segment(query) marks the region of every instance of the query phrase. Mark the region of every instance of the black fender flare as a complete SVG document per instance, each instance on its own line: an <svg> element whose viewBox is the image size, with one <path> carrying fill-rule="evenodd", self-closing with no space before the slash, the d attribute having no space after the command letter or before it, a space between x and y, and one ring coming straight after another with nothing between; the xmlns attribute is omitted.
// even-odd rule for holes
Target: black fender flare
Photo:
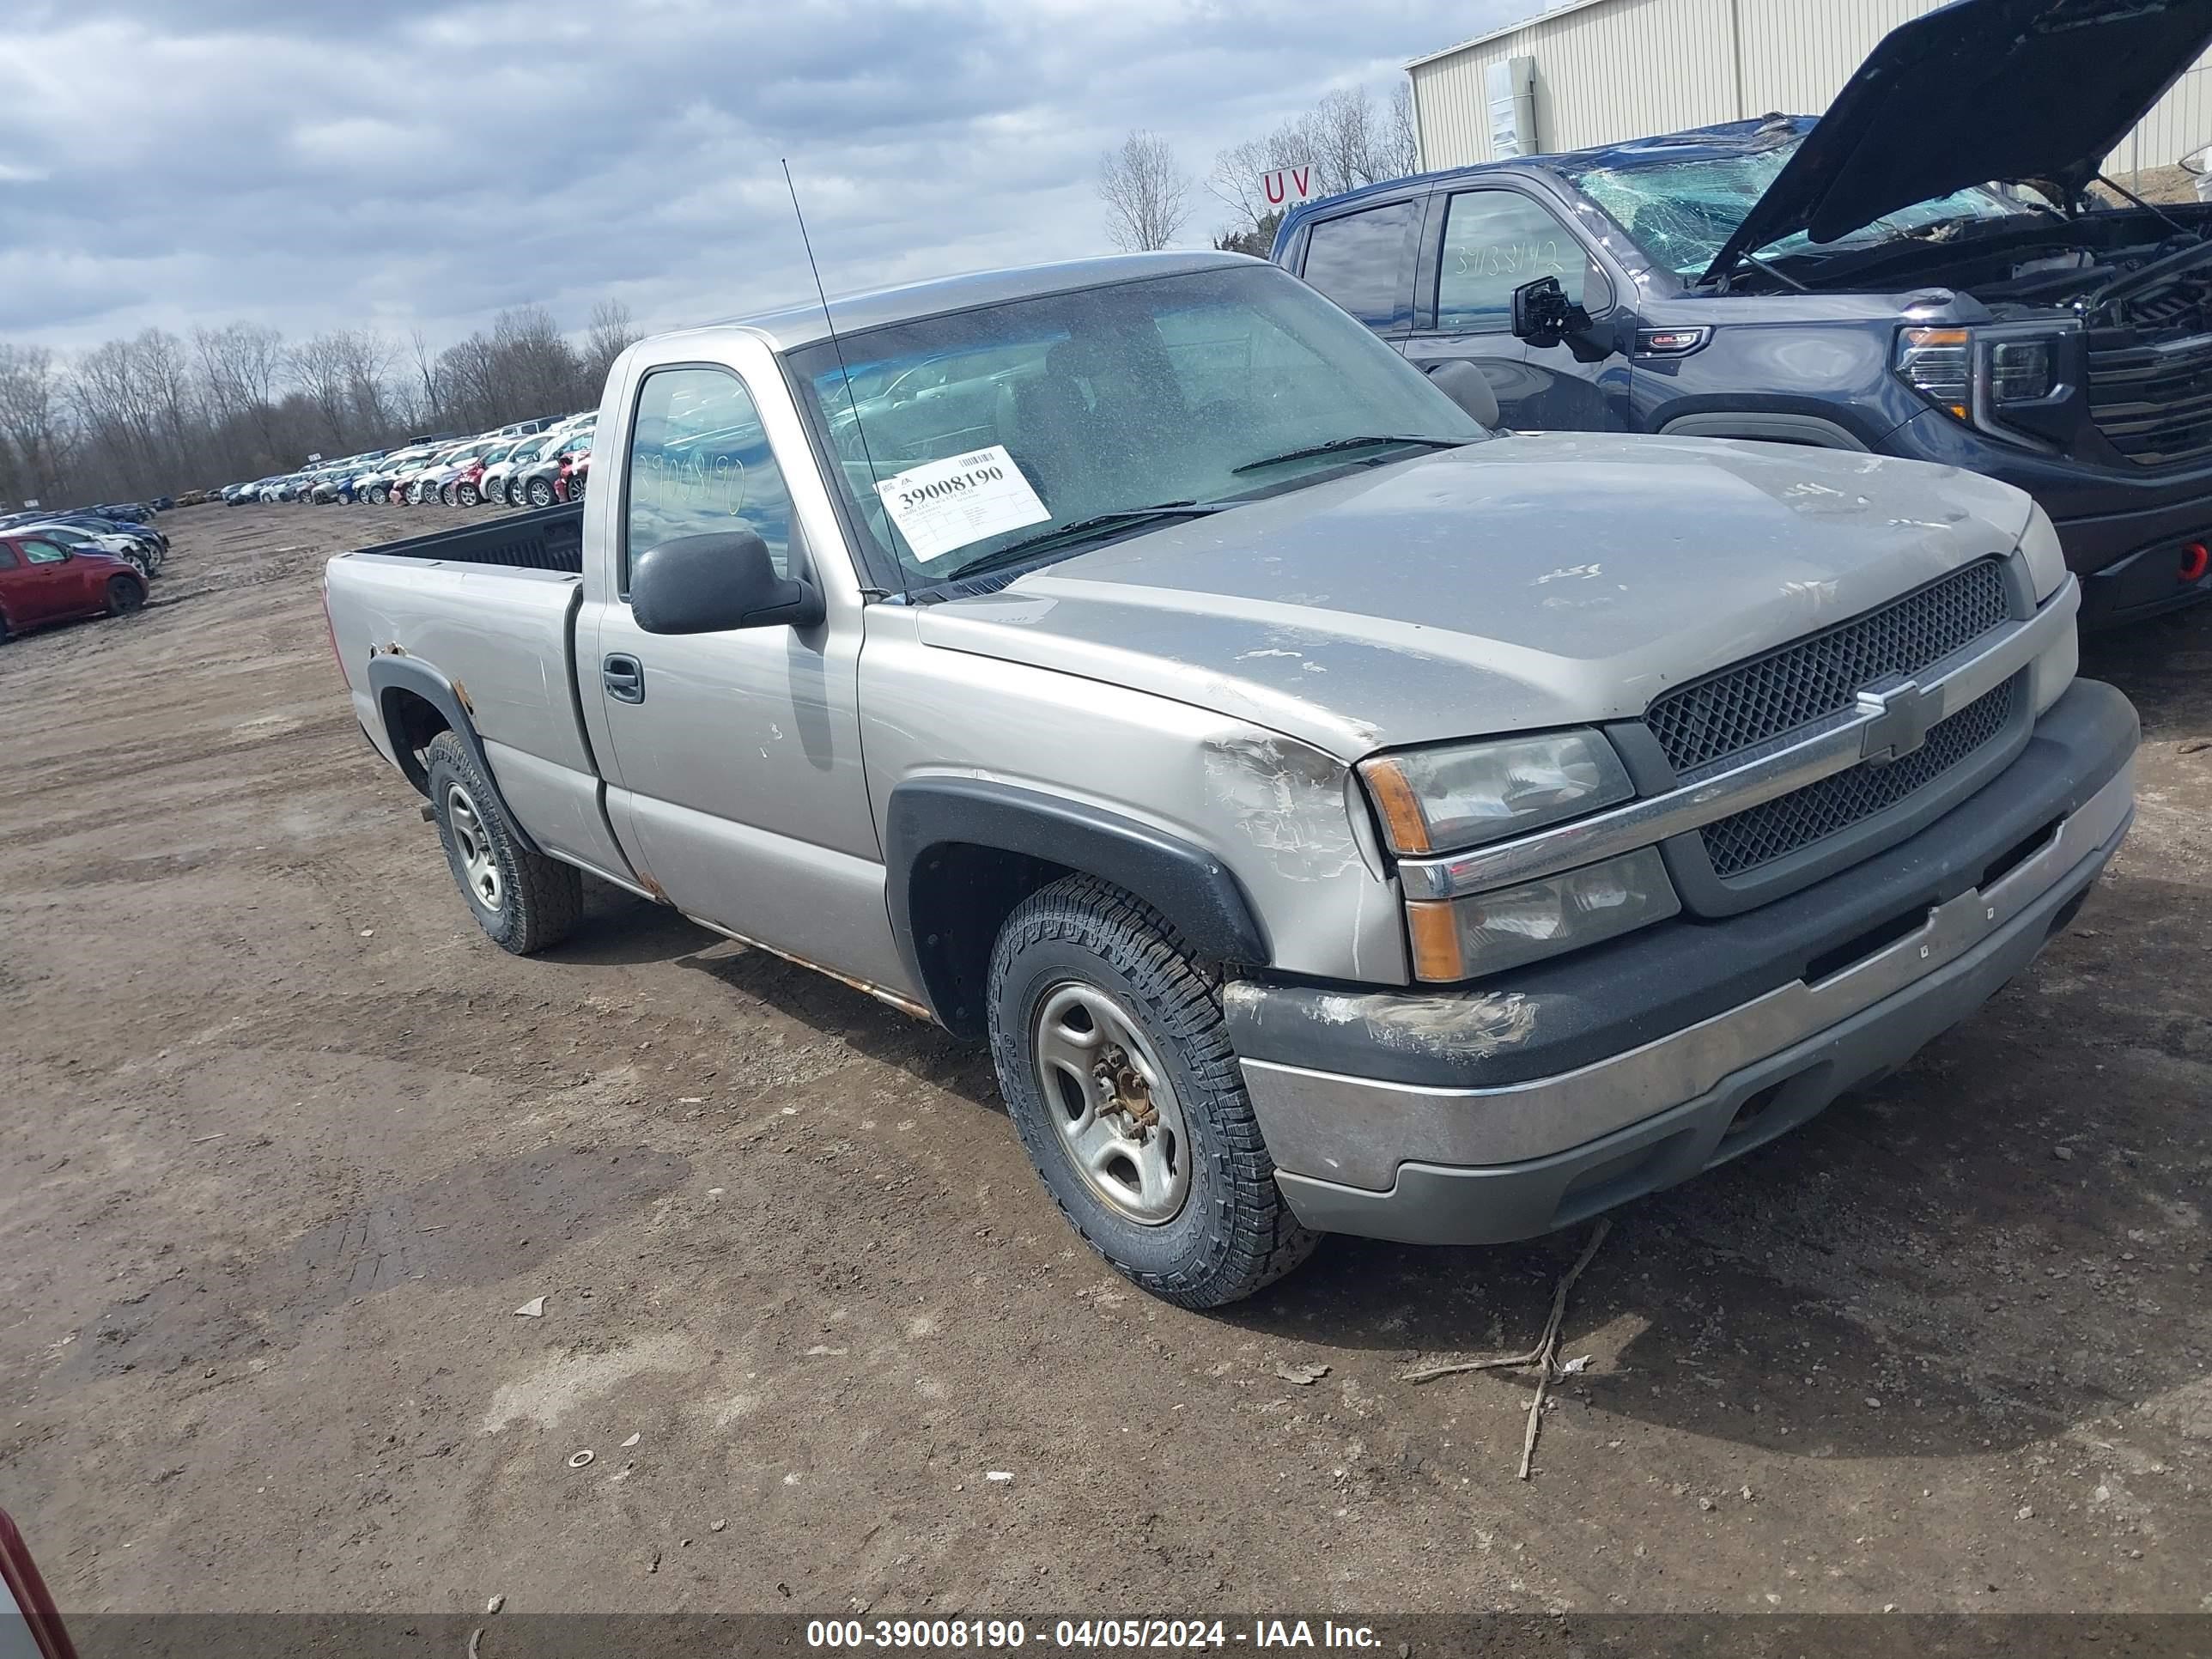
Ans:
<svg viewBox="0 0 2212 1659"><path fill-rule="evenodd" d="M1036 790L974 777L933 777L907 781L894 787L887 805L884 843L888 902L896 947L915 983L924 990L939 1020L957 1032L980 1028L980 1011L965 1008L957 993L957 968L950 946L930 924L939 909L927 899L933 853L949 846L980 847L1081 872L1119 886L1162 913L1200 957L1217 962L1264 967L1273 957L1265 929L1239 881L1218 857L1182 837L1100 807ZM940 900L948 916L957 914L946 894Z"/></svg>
<svg viewBox="0 0 2212 1659"><path fill-rule="evenodd" d="M418 696L437 709L494 793L494 802L518 844L534 855L543 851L505 801L461 691L450 679L426 662L395 651L378 653L368 663L366 677L387 738L408 781L428 799L428 780L415 760L402 723L395 718L393 692L404 691Z"/></svg>

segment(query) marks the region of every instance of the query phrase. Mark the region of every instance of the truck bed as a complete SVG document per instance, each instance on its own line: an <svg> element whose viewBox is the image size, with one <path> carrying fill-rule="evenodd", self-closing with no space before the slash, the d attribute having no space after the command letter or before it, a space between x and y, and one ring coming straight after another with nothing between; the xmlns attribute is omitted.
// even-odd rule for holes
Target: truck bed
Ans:
<svg viewBox="0 0 2212 1659"><path fill-rule="evenodd" d="M575 622L580 595L582 507L579 504L497 518L485 523L367 547L331 560L325 586L333 635L362 722L380 750L393 754L385 713L368 681L376 655L397 651L450 682L471 716L490 769L511 809L542 846L604 872L627 868L600 811L599 780L574 682Z"/></svg>
<svg viewBox="0 0 2212 1659"><path fill-rule="evenodd" d="M377 544L358 550L380 556L455 563L489 565L581 574L581 502L498 517L487 522Z"/></svg>

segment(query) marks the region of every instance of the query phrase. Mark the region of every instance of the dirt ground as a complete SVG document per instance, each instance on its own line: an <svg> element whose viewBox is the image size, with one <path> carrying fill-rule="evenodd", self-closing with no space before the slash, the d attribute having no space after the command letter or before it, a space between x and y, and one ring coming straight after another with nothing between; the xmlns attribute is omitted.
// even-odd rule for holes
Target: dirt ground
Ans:
<svg viewBox="0 0 2212 1659"><path fill-rule="evenodd" d="M1055 1218L1004 1118L983 1055L842 987L602 890L573 943L538 960L509 959L477 936L405 785L371 755L343 698L316 596L325 553L465 518L458 509L186 508L153 606L137 617L53 629L0 648L0 1498L30 1534L64 1611L295 1610L687 1610L1033 1612L2212 1609L2212 613L2094 642L2087 666L2136 698L2147 728L2137 828L2074 932L1987 1009L1881 1091L1722 1172L1622 1212L1569 1310L1564 1352L1593 1357L1546 1420L1533 1481L1514 1480L1529 1383L1513 1373L1407 1385L1412 1364L1527 1346L1582 1234L1495 1250L1431 1251L1342 1240L1262 1298L1212 1316L1159 1306L1115 1279Z"/></svg>

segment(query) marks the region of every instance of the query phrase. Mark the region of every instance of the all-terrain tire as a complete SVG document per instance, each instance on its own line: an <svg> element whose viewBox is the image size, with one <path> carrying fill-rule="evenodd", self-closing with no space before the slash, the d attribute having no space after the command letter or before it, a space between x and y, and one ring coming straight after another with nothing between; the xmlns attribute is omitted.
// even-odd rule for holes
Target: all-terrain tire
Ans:
<svg viewBox="0 0 2212 1659"><path fill-rule="evenodd" d="M1128 893L1094 878L1075 874L1046 886L1018 906L1000 931L993 952L986 1000L992 1052L1000 1084L1018 1133L1049 1194L1079 1233L1116 1270L1151 1293L1188 1309L1215 1308L1248 1297L1304 1262L1320 1237L1300 1225L1282 1195L1223 1019L1218 969L1197 960L1164 916ZM1072 984L1102 991L1133 1018L1171 1081L1188 1134L1189 1190L1174 1218L1153 1225L1129 1219L1102 1200L1073 1164L1037 1074L1035 1024L1048 996Z"/></svg>
<svg viewBox="0 0 2212 1659"><path fill-rule="evenodd" d="M530 955L560 943L573 932L581 916L581 875L574 867L521 847L492 787L454 732L439 732L425 752L433 813L453 876L477 923L493 941L514 955ZM479 871L487 865L496 872L497 897L489 902L471 875L472 862ZM475 828L456 827L463 805Z"/></svg>

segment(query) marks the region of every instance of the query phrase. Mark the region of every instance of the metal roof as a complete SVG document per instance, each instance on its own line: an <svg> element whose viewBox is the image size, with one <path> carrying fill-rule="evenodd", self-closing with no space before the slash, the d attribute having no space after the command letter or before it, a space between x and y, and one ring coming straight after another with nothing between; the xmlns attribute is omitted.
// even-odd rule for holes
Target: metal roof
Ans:
<svg viewBox="0 0 2212 1659"><path fill-rule="evenodd" d="M1411 70L1516 33L1530 26L1601 4L1612 3L1613 0L1564 0L1547 9L1524 16L1513 22L1408 61L1404 68Z"/></svg>
<svg viewBox="0 0 2212 1659"><path fill-rule="evenodd" d="M1132 253L982 271L893 286L832 297L827 311L840 335L970 308L1124 282L1261 262L1240 254L1206 251ZM826 339L830 332L823 307L817 301L732 319L711 326L746 328L764 336L776 350L787 350Z"/></svg>

